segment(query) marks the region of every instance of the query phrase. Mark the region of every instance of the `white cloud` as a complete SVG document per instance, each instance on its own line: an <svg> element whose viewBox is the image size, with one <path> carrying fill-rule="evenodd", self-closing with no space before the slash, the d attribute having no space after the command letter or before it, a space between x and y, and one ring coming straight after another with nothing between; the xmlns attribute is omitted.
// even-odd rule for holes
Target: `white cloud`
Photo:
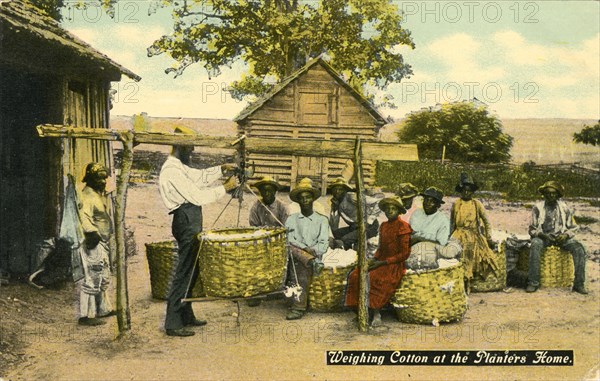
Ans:
<svg viewBox="0 0 600 381"><path fill-rule="evenodd" d="M99 35L98 31L92 28L75 28L73 29L69 29L69 33L70 32L80 38L80 39L93 46L99 43L101 39L100 35Z"/></svg>
<svg viewBox="0 0 600 381"><path fill-rule="evenodd" d="M113 36L118 39L117 44L144 46L149 46L157 39L167 32L162 27L158 26L145 27L143 28L136 24L120 24L113 29Z"/></svg>
<svg viewBox="0 0 600 381"><path fill-rule="evenodd" d="M494 66L490 64L486 57L490 53L485 48L482 43L478 41L472 36L465 33L458 33L435 40L425 48L425 53L435 57L449 69L443 74L444 83L453 82L461 83L470 82L477 82L482 84L497 81L504 77L506 73L505 69L494 62Z"/></svg>
<svg viewBox="0 0 600 381"><path fill-rule="evenodd" d="M569 44L565 46L558 46L554 45L546 46L529 42L519 33L512 31L502 31L494 34L493 41L500 47L507 64L536 67L550 72L555 79L556 84L548 84L554 87L573 85L574 81L594 79L598 82L600 62L600 34L576 44ZM543 80L545 76L541 74L537 76Z"/></svg>

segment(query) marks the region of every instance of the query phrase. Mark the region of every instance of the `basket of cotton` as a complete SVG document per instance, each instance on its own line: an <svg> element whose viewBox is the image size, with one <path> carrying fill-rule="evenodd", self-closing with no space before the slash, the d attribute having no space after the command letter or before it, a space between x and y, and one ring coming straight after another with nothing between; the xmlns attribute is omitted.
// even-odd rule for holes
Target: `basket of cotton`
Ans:
<svg viewBox="0 0 600 381"><path fill-rule="evenodd" d="M346 285L348 275L356 265L357 261L357 254L355 250L329 249L323 256L322 260L324 265L323 269L319 275L313 277L308 292L309 306L312 311L321 312L330 312L342 310Z"/></svg>
<svg viewBox="0 0 600 381"><path fill-rule="evenodd" d="M286 239L286 230L282 228L275 228L263 227L257 228L250 227L246 228L213 229L200 233L198 237L200 241L199 256L200 274L206 295L214 297L247 297L276 291L282 288L286 274L287 262Z"/></svg>
<svg viewBox="0 0 600 381"><path fill-rule="evenodd" d="M467 309L467 298L464 287L464 269L461 263L455 260L453 264L445 268L440 264L439 268L427 270L407 271L403 277L400 285L392 298L392 304L395 308L398 320L405 323L434 324L461 320Z"/></svg>

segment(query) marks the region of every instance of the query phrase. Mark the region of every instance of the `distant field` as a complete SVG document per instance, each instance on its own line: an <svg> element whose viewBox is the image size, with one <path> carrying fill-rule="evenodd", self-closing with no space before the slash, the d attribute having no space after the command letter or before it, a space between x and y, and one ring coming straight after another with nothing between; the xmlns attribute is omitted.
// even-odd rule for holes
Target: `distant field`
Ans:
<svg viewBox="0 0 600 381"><path fill-rule="evenodd" d="M513 162L518 163L533 161L538 164L570 163L579 162L587 165L600 164L600 147L574 143L572 139L573 133L581 130L584 124L591 125L595 124L597 120L569 119L502 119L504 131L514 138L513 148L511 152ZM387 126L382 130L381 139L387 141L396 141L394 131L397 125Z"/></svg>
<svg viewBox="0 0 600 381"><path fill-rule="evenodd" d="M571 163L579 162L587 166L600 167L600 147L574 143L572 139L573 133L581 130L584 124L593 125L597 120L569 119L503 119L504 131L515 138L511 154L513 162L518 163L533 161L538 164ZM181 124L194 129L202 134L222 136L235 136L237 132L236 124L231 120L205 119L151 118L153 129L160 131L172 131L174 125ZM131 117L121 116L112 116L111 121L111 127L117 129L126 129L131 128ZM396 141L395 131L398 124L386 125L381 131L381 140L386 141ZM168 148L162 147L163 151L168 152ZM146 147L151 150L155 148Z"/></svg>

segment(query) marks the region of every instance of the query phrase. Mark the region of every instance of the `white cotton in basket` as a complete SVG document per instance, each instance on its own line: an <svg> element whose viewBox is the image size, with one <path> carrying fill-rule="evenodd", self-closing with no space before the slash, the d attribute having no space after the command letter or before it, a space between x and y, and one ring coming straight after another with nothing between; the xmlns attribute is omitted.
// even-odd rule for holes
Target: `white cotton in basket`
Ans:
<svg viewBox="0 0 600 381"><path fill-rule="evenodd" d="M341 249L333 249L329 248L327 252L323 255L322 260L324 267L331 268L341 268L346 267L352 264L357 262L357 252L351 249L347 250Z"/></svg>
<svg viewBox="0 0 600 381"><path fill-rule="evenodd" d="M241 233L235 233L231 234L231 233L224 234L220 232L208 232L203 235L203 238L207 240L216 241L228 240L233 241L243 239L254 238L258 238L264 236L268 231L263 229L259 229L251 232Z"/></svg>
<svg viewBox="0 0 600 381"><path fill-rule="evenodd" d="M437 260L438 264L438 268L445 268L453 266L459 263L459 262L456 258L450 259L441 258Z"/></svg>

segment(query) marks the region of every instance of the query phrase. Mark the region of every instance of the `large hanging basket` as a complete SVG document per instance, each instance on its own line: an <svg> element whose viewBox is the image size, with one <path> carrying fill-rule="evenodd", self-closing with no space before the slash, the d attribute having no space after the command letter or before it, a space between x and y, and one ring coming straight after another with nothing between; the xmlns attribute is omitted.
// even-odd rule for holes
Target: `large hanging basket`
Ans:
<svg viewBox="0 0 600 381"><path fill-rule="evenodd" d="M574 265L572 255L567 251L555 246L547 246L540 257L540 287L544 288L553 288L572 287L574 279ZM519 256L518 268L524 271L528 271L529 247L520 251Z"/></svg>
<svg viewBox="0 0 600 381"><path fill-rule="evenodd" d="M404 275L400 285L392 298L392 303L395 307L398 320L406 323L429 324L457 321L461 320L467 309L467 298L464 287L464 269L462 263L448 267L418 272L409 272Z"/></svg>
<svg viewBox="0 0 600 381"><path fill-rule="evenodd" d="M318 276L313 276L308 292L309 305L311 310L317 312L330 312L341 311L343 307L348 274L355 268L355 263L346 267L324 268Z"/></svg>
<svg viewBox="0 0 600 381"><path fill-rule="evenodd" d="M472 292L485 292L498 291L504 289L506 286L506 266L505 245L504 241L498 246L498 250L494 252L495 258L498 265L498 269L496 273L490 273L483 281L479 276L475 275L470 284Z"/></svg>
<svg viewBox="0 0 600 381"><path fill-rule="evenodd" d="M146 253L149 267L152 298L165 300L168 295L172 281L174 272L177 265L178 257L177 244L173 241L163 241L163 242L146 243ZM201 279L199 276L192 291L192 297L199 297L204 296Z"/></svg>
<svg viewBox="0 0 600 381"><path fill-rule="evenodd" d="M214 297L247 297L275 291L281 289L286 275L287 262L286 239L286 230L282 228L273 228L261 227L259 228L238 228L209 230L199 234L200 244L200 273L206 295Z"/></svg>

